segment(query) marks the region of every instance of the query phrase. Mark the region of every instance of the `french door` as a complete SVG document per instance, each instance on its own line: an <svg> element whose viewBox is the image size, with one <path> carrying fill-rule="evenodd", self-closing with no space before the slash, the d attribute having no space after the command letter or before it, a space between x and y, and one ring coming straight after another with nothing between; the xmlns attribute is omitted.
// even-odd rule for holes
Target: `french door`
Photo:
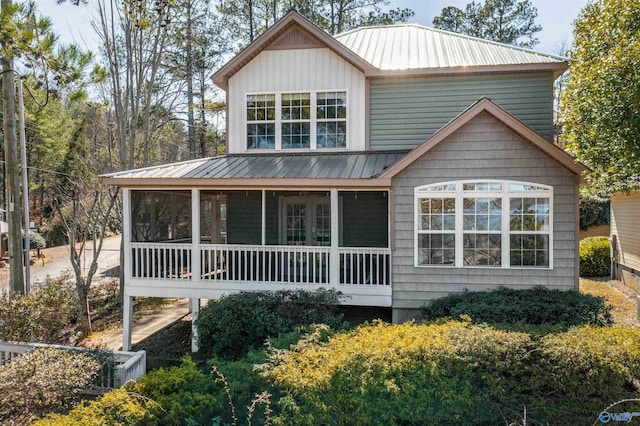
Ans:
<svg viewBox="0 0 640 426"><path fill-rule="evenodd" d="M327 197L299 196L297 197L286 197L282 199L281 238L281 244L286 245L330 246L331 242L331 222L330 199Z"/></svg>

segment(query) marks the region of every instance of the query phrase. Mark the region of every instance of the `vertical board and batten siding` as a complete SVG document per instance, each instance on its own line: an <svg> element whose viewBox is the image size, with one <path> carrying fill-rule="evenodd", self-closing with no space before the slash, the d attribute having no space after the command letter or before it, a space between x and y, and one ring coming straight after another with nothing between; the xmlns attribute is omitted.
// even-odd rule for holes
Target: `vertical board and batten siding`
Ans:
<svg viewBox="0 0 640 426"><path fill-rule="evenodd" d="M401 321L412 315L428 301L465 290L476 291L490 290L502 286L517 288L527 288L542 285L555 289L569 290L577 287L575 214L576 184L574 175L534 146L511 131L485 111L473 119L395 177L392 182L395 199L395 210L393 258L393 297L394 321ZM553 186L553 269L527 269L420 267L414 267L414 188L425 184L468 179L489 179L525 181Z"/></svg>
<svg viewBox="0 0 640 426"><path fill-rule="evenodd" d="M527 73L521 74L478 75L416 78L399 80L373 79L370 85L370 150L399 149L411 149L421 144L438 130L482 97L488 97L546 139L551 141L552 123L552 75L548 73Z"/></svg>
<svg viewBox="0 0 640 426"><path fill-rule="evenodd" d="M618 263L626 268L640 271L640 222L639 218L640 204L640 193L635 193L628 195L616 195L611 198L611 235L616 237L617 247Z"/></svg>
<svg viewBox="0 0 640 426"><path fill-rule="evenodd" d="M229 153L241 153L246 151L246 95L252 93L297 92L323 90L347 90L347 127L348 149L354 151L361 151L365 149L365 78L363 73L328 48L316 48L314 49L264 50L229 79L228 100L229 130L228 128Z"/></svg>

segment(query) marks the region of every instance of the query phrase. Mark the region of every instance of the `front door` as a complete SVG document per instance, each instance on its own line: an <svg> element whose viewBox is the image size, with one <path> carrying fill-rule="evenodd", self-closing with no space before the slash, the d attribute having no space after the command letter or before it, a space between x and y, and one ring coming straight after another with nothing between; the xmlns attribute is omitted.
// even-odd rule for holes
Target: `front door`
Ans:
<svg viewBox="0 0 640 426"><path fill-rule="evenodd" d="M297 197L284 197L282 203L281 238L281 244L286 245L330 246L331 242L331 222L330 201L328 197L299 196Z"/></svg>

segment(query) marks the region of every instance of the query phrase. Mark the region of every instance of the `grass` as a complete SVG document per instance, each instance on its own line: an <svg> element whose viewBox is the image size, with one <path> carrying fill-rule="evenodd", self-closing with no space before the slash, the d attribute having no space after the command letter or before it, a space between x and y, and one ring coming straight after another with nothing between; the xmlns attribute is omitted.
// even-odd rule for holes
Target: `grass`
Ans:
<svg viewBox="0 0 640 426"><path fill-rule="evenodd" d="M605 281L581 278L580 281L580 292L604 298L608 304L613 306L612 315L616 326L621 327L638 326L637 313L637 306L624 294Z"/></svg>

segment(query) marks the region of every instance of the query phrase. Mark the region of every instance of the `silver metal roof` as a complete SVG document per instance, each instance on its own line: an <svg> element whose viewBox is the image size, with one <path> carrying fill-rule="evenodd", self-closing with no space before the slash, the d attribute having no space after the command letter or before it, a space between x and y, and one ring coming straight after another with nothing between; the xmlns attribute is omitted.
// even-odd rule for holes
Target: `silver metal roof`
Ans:
<svg viewBox="0 0 640 426"><path fill-rule="evenodd" d="M531 50L413 24L358 28L336 36L336 39L377 68L381 70L394 70L507 65L554 63L564 63L566 59L558 56L539 53Z"/></svg>
<svg viewBox="0 0 640 426"><path fill-rule="evenodd" d="M114 173L102 176L110 179L181 178L224 179L296 178L313 179L361 179L374 178L407 154L406 151L382 151L326 153L276 153L254 154L234 154L176 163Z"/></svg>

